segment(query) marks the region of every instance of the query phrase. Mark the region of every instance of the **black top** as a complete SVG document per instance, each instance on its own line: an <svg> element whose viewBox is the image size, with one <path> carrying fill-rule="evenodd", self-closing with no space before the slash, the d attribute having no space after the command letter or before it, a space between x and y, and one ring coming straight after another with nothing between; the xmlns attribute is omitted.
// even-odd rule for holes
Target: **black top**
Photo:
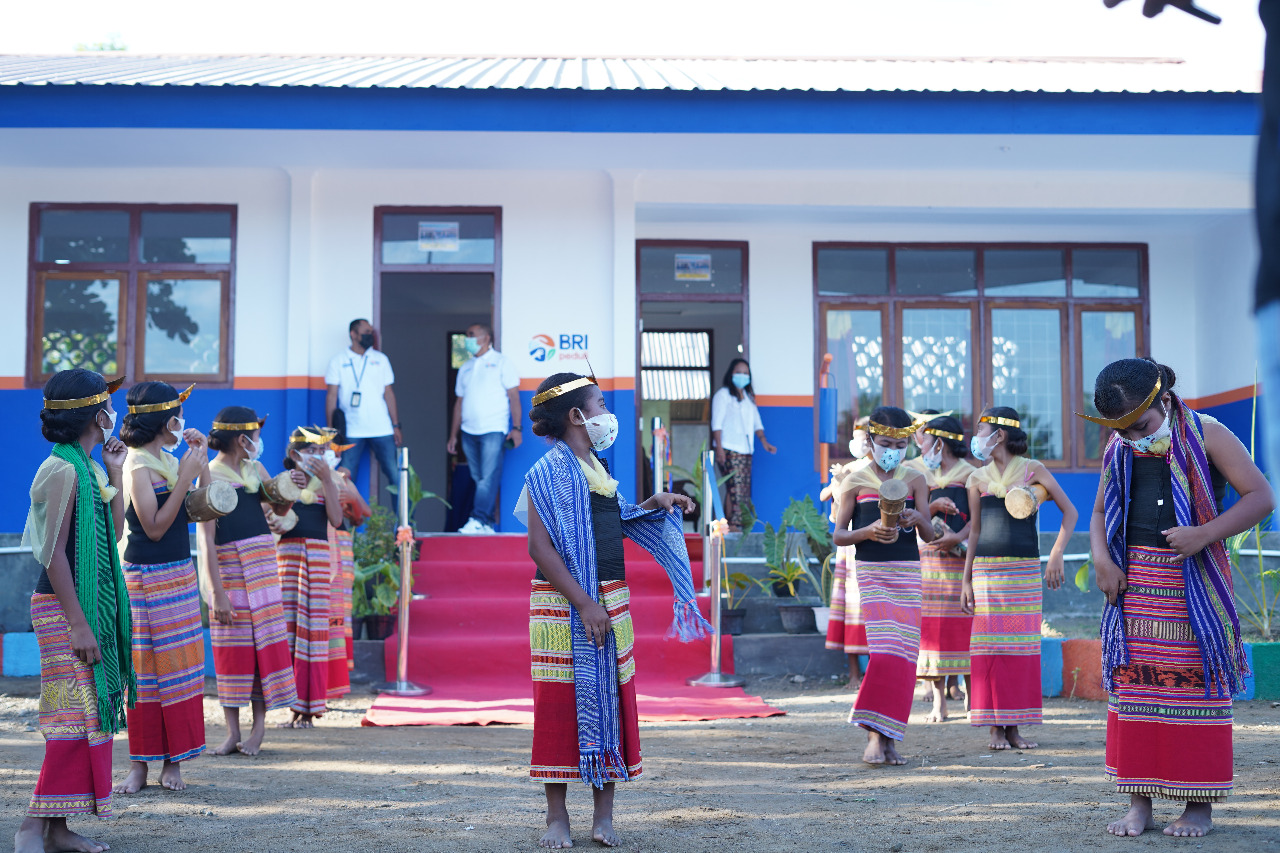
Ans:
<svg viewBox="0 0 1280 853"><path fill-rule="evenodd" d="M241 486L236 486L237 500L235 508L228 514L215 520L215 545L222 545L263 535L269 535L270 531L263 509L259 494L250 492Z"/></svg>
<svg viewBox="0 0 1280 853"><path fill-rule="evenodd" d="M931 502L940 498L948 498L952 500L958 509L958 514L940 516L953 532L960 532L969 522L969 509L967 489L963 483L961 484L930 490L929 497Z"/></svg>
<svg viewBox="0 0 1280 853"><path fill-rule="evenodd" d="M309 505L298 502L293 505L293 509L298 519L296 526L283 535L282 539L291 540L295 539L328 540L328 517L326 508L324 503L318 501Z"/></svg>
<svg viewBox="0 0 1280 853"><path fill-rule="evenodd" d="M132 502L125 513L126 521L126 544L122 558L124 562L135 564L164 564L189 559L192 554L188 526L189 522L184 499L174 519L159 541L152 541L143 529ZM157 506L162 508L173 493L167 490L156 493Z"/></svg>
<svg viewBox="0 0 1280 853"><path fill-rule="evenodd" d="M980 530L974 553L975 557L1007 557L1029 559L1040 557L1037 527L1037 512L1025 519L1014 519L1005 507L1005 500L991 495L983 495L980 500Z"/></svg>
<svg viewBox="0 0 1280 853"><path fill-rule="evenodd" d="M597 575L598 582L625 580L624 546L620 507L616 497L607 497L590 492L593 535L595 539ZM546 577L538 569L535 576L537 580L546 581Z"/></svg>
<svg viewBox="0 0 1280 853"><path fill-rule="evenodd" d="M69 530L65 547L65 552L73 582L76 576L76 532L77 516L76 501L74 494L71 503L72 510L68 522ZM33 594L55 594L46 570L43 566Z"/></svg>
<svg viewBox="0 0 1280 853"><path fill-rule="evenodd" d="M1171 547L1162 532L1178 525L1172 497L1172 484L1171 469L1165 456L1134 454L1126 528L1127 545L1160 548ZM1215 466L1210 465L1210 473L1217 511L1221 512L1226 493L1227 481Z"/></svg>
<svg viewBox="0 0 1280 853"><path fill-rule="evenodd" d="M915 561L919 559L917 540L914 530L900 530L897 540L892 543L883 543L872 540L861 541L855 545L855 559L860 562L880 562ZM852 529L859 529L867 526L881 517L878 500L858 500L852 521ZM913 509L913 499L907 498L906 509Z"/></svg>

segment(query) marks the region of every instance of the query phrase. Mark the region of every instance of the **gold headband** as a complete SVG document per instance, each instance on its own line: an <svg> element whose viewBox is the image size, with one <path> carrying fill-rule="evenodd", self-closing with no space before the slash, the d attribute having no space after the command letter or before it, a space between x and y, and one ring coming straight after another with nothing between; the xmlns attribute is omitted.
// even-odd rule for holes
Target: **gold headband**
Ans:
<svg viewBox="0 0 1280 853"><path fill-rule="evenodd" d="M1143 403L1127 414L1119 418L1112 419L1090 416L1086 414L1076 413L1078 416L1102 426L1117 429L1125 429L1130 426L1149 409L1160 392L1162 384L1158 373L1155 385Z"/></svg>
<svg viewBox="0 0 1280 853"><path fill-rule="evenodd" d="M106 391L87 397L68 400L44 400L44 408L51 410L60 410L81 408L96 405L106 401L112 393L118 390L125 381L126 377L122 376L114 380L108 381Z"/></svg>
<svg viewBox="0 0 1280 853"><path fill-rule="evenodd" d="M211 426L211 430L230 431L252 431L262 428L268 416L264 416L255 422L254 421L242 423L227 423L214 421Z"/></svg>
<svg viewBox="0 0 1280 853"><path fill-rule="evenodd" d="M918 427L914 424L907 427L893 427L885 425L872 421L867 426L867 431L873 435L880 435L897 439L901 439L910 438L915 432Z"/></svg>
<svg viewBox="0 0 1280 853"><path fill-rule="evenodd" d="M964 435L934 428L926 428L924 433L938 436L944 438L962 442L964 439Z"/></svg>
<svg viewBox="0 0 1280 853"><path fill-rule="evenodd" d="M303 442L314 444L330 444L337 431L329 427L317 428L319 432L314 432L305 427L299 427L297 431L301 434Z"/></svg>
<svg viewBox="0 0 1280 853"><path fill-rule="evenodd" d="M554 387L535 395L532 400L532 405L537 406L555 398L590 384L599 384L591 377L581 377Z"/></svg>
<svg viewBox="0 0 1280 853"><path fill-rule="evenodd" d="M195 384L193 383L180 393L176 399L161 403L150 404L130 405L128 408L128 414L139 414L166 411L170 409L177 408L184 403L194 389Z"/></svg>
<svg viewBox="0 0 1280 853"><path fill-rule="evenodd" d="M993 416L984 416L979 418L979 423L990 423L994 425L1007 427L1021 429L1021 424L1020 420Z"/></svg>

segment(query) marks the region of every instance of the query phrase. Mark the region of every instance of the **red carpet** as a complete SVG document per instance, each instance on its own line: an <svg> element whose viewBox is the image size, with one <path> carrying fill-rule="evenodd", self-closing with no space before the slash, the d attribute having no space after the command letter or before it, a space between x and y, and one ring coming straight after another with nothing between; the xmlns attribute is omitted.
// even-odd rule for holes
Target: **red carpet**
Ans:
<svg viewBox="0 0 1280 853"><path fill-rule="evenodd" d="M532 723L532 707L528 633L529 584L535 572L524 535L464 536L425 537L415 569L415 591L431 596L411 604L408 675L411 681L432 687L432 694L415 699L379 696L363 720L364 725L484 725L494 723ZM693 688L684 682L709 670L709 640L685 644L664 638L672 619L672 594L666 574L647 553L628 541L626 545L627 577L631 592L631 611L636 635L637 689L640 719L647 722L771 716L784 713L737 688ZM386 642L387 674L395 674L397 641L395 635ZM732 639L725 636L722 648L726 671L732 671ZM702 565L694 563L694 578L701 579ZM705 616L709 599L700 599Z"/></svg>

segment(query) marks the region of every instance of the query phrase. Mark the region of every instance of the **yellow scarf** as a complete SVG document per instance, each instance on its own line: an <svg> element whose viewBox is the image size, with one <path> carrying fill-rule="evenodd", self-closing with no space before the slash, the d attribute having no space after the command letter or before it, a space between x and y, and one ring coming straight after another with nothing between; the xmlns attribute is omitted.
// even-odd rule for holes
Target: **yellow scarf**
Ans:
<svg viewBox="0 0 1280 853"><path fill-rule="evenodd" d="M1028 460L1022 456L1014 456L1003 472L999 471L994 460L972 474L968 483L977 485L980 492L989 494L1002 499L1006 497L1009 489L1016 485L1024 484L1028 478Z"/></svg>
<svg viewBox="0 0 1280 853"><path fill-rule="evenodd" d="M299 501L305 505L314 505L323 493L323 487L318 477L312 476L306 487L301 490Z"/></svg>
<svg viewBox="0 0 1280 853"><path fill-rule="evenodd" d="M146 468L156 472L164 478L171 491L176 485L179 473L179 460L174 456L166 452L157 457L143 448L130 448L125 466L126 472L130 474L139 468Z"/></svg>
<svg viewBox="0 0 1280 853"><path fill-rule="evenodd" d="M249 460L242 460L239 473L235 471L219 458L215 458L210 464L211 473L217 472L220 479L243 486L248 494L256 493L262 484L257 472L255 463Z"/></svg>
<svg viewBox="0 0 1280 853"><path fill-rule="evenodd" d="M590 491L605 497L613 497L616 493L618 482L610 476L598 459L592 454L589 463L579 457L578 461L588 482Z"/></svg>
<svg viewBox="0 0 1280 853"><path fill-rule="evenodd" d="M838 496L841 500L846 493L865 488L878 491L883 481L879 477L874 471L874 466L869 457L859 461L865 464L855 463L847 468L847 473L840 485ZM900 464L893 472L891 479L905 480L910 476L919 472Z"/></svg>
<svg viewBox="0 0 1280 853"><path fill-rule="evenodd" d="M963 485L976 469L967 460L959 459L946 473L940 469L930 472L929 481L932 489L942 489L959 484Z"/></svg>

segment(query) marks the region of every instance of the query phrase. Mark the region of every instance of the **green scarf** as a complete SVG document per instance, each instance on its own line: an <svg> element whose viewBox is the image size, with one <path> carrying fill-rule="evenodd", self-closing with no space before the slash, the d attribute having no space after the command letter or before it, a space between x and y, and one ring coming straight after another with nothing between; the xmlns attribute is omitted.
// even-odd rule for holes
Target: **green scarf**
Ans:
<svg viewBox="0 0 1280 853"><path fill-rule="evenodd" d="M99 645L101 660L93 666L100 727L103 732L114 734L125 727L125 701L132 708L136 702L137 690L131 655L132 630L130 604L120 565L110 504L104 501L97 477L80 443L55 444L52 455L73 465L77 478L75 545L76 567L76 595L88 624Z"/></svg>

